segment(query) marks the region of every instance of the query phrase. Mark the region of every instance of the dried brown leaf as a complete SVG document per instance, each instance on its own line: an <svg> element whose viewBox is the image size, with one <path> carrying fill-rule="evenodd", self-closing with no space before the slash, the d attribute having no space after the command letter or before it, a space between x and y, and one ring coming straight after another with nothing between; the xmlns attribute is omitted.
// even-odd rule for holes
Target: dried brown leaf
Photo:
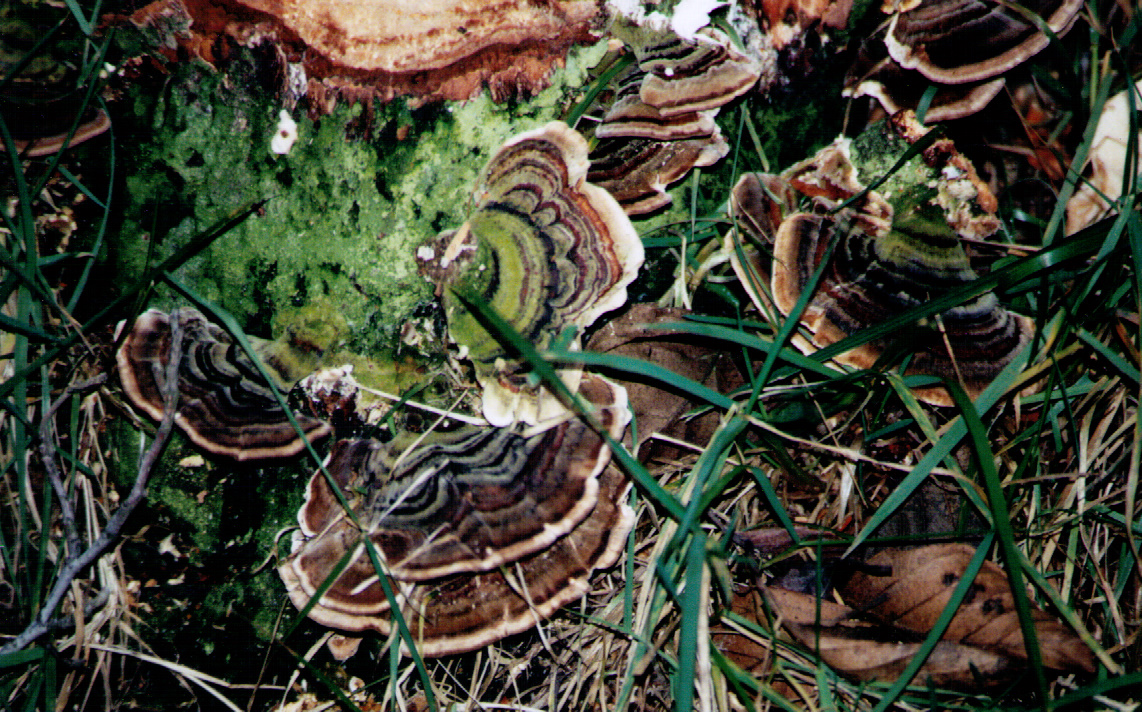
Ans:
<svg viewBox="0 0 1142 712"><path fill-rule="evenodd" d="M680 375L721 392L728 392L742 383L741 378L726 352L699 338L675 332L646 328L651 325L683 321L690 312L682 309L659 307L653 304L636 304L623 316L610 322L592 336L586 347L588 351L632 357L664 367ZM693 418L682 419L687 412L701 405L678 392L665 389L657 381L619 381L626 389L637 425L640 445L655 433L661 433L699 445L707 443L718 424L718 414L712 413ZM670 448L655 446L653 451L640 451L640 459L668 458L674 455Z"/></svg>
<svg viewBox="0 0 1142 712"><path fill-rule="evenodd" d="M922 646L919 642L899 642L891 629L857 620L855 611L851 608L809 595L767 586L764 590L764 598L785 629L802 645L817 652L821 659L836 670L862 680L890 681L898 678ZM917 674L917 679L943 687L976 688L1000 684L1018 667L1011 658L1001 652L941 640L935 647Z"/></svg>
<svg viewBox="0 0 1142 712"><path fill-rule="evenodd" d="M739 631L724 624L711 626L711 641L727 658L744 671L758 677L766 673L771 666L773 655L770 647ZM761 592L751 587L743 592L735 590L730 602L732 611L748 621L760 621L764 619L764 608Z"/></svg>
<svg viewBox="0 0 1142 712"><path fill-rule="evenodd" d="M786 624L805 625L814 625L819 624L825 627L835 627L852 618L854 613L852 608L806 594L775 587L766 587L763 591L766 601L780 621Z"/></svg>
<svg viewBox="0 0 1142 712"><path fill-rule="evenodd" d="M875 638L877 631L866 628L830 628L816 629L812 626L792 623L785 626L794 638L803 645L817 651L822 660L835 669L862 680L893 680L899 677L922 646L918 643L905 643L879 640ZM960 688L990 686L1007 677L1003 673L1012 667L1010 658L984 649L943 641L939 641L917 674L917 679L940 686Z"/></svg>
<svg viewBox="0 0 1142 712"><path fill-rule="evenodd" d="M885 567L890 573L880 576L864 572L854 573L840 591L854 608L882 622L920 634L930 631L945 607L974 553L972 546L951 543L904 549L885 550L870 558L868 564ZM1025 659L1027 654L1007 575L997 564L987 561L981 568L961 606L944 635L944 639ZM1093 672L1096 666L1091 651L1068 628L1045 612L1035 607L1032 614L1044 666L1059 670Z"/></svg>

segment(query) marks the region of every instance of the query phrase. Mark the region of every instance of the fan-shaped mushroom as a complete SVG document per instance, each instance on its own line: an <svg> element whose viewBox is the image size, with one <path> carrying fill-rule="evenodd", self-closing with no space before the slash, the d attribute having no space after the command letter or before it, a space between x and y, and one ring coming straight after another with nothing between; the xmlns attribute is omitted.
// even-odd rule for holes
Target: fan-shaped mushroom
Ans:
<svg viewBox="0 0 1142 712"><path fill-rule="evenodd" d="M646 214L671 204L666 188L686 175L692 168L713 165L730 150L713 119L720 107L751 89L760 77L761 63L733 49L725 36L711 30L692 43L673 36L642 39L635 47L637 61L619 79L616 94L594 133L600 141L592 151L589 179L610 191L630 215Z"/></svg>
<svg viewBox="0 0 1142 712"><path fill-rule="evenodd" d="M864 48L846 83L845 96L874 96L889 114L908 108L915 109L931 82L939 86L925 118L930 123L967 116L983 108L1004 86L1003 74L1037 54L1049 44L1050 38L1025 12L1035 14L1050 31L1060 36L1069 30L1082 6L1081 0L1033 0L1014 8L1006 3L987 0L921 0L906 4L895 11L884 37L884 46L877 43ZM885 3L885 13L894 11L890 3Z"/></svg>
<svg viewBox="0 0 1142 712"><path fill-rule="evenodd" d="M222 329L211 323L196 309L182 308L169 315L153 308L139 316L117 352L117 364L124 391L134 405L158 421L164 416L162 384L171 346L171 317L177 319L185 344L179 378L176 422L194 443L211 453L241 460L291 456L303 449L306 440L314 441L330 433L330 425L297 413L294 417L304 436L299 435L246 352ZM312 364L299 362L300 355L284 344L249 338L256 351L281 392L288 391L300 376L312 369Z"/></svg>
<svg viewBox="0 0 1142 712"><path fill-rule="evenodd" d="M869 96L877 100L889 115L903 110L917 108L929 86L929 82L914 70L905 69L889 57L885 56L876 62L855 67L849 76L842 94L853 97ZM968 83L940 85L929 104L925 119L926 123L936 123L964 117L978 112L992 100L1004 87L1005 79L1000 77Z"/></svg>
<svg viewBox="0 0 1142 712"><path fill-rule="evenodd" d="M626 301L626 286L634 279L643 259L643 246L628 218L608 192L586 182L587 148L584 138L564 124L555 122L516 137L499 149L486 167L475 211L459 230L442 233L434 242L431 259L421 268L439 285L451 337L474 363L477 378L484 388L483 411L490 423L504 425L521 418L533 423L560 414L563 409L552 396L541 397L524 383L509 355L456 296L457 292L482 300L540 349L549 346L568 327L582 328Z"/></svg>
<svg viewBox="0 0 1142 712"><path fill-rule="evenodd" d="M1021 3L1018 11L1006 3L987 0L923 0L893 16L885 40L889 54L904 68L917 70L926 77L940 83L959 84L978 81L996 76L1025 61L1049 45L1049 36L1020 11L1025 10L1037 15L1054 34L1060 35L1069 30L1082 6L1082 0L1029 0Z"/></svg>
<svg viewBox="0 0 1142 712"><path fill-rule="evenodd" d="M639 91L642 101L668 116L689 112L717 109L751 89L757 81L761 70L758 62L733 48L725 35L712 30L703 35L698 35L696 42L689 42L673 37L647 44L636 49L639 67L646 73Z"/></svg>
<svg viewBox="0 0 1142 712"><path fill-rule="evenodd" d="M452 433L431 435L405 452L399 442L340 441L325 466L346 498L362 529L346 516L320 470L312 477L299 518L305 539L278 569L296 606L306 607L320 586L329 585L308 615L322 624L350 631L391 632L390 605L361 537L367 536L384 566L421 654L435 656L467 651L532 627L560 606L583 595L590 571L614 563L634 516L622 501L628 486L621 472L607 467L611 452L601 436L576 417L537 433L518 425L510 428L468 428ZM582 394L594 407L600 424L612 437L620 437L629 417L623 388L589 374L582 383Z"/></svg>
<svg viewBox="0 0 1142 712"><path fill-rule="evenodd" d="M666 141L649 138L607 139L599 142L592 152L590 179L608 190L630 215L646 214L670 205L672 200L665 190L671 185L686 176L693 168L711 166L723 158L730 150L719 130L709 137Z"/></svg>

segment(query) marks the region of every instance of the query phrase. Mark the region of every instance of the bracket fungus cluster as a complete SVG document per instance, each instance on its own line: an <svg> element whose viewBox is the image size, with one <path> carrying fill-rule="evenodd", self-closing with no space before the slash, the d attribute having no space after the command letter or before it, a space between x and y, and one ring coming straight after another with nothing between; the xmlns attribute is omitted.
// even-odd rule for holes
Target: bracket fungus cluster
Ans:
<svg viewBox="0 0 1142 712"><path fill-rule="evenodd" d="M210 453L243 460L293 456L305 447L306 440L313 442L331 433L329 424L298 413L294 417L303 435L296 430L267 383L244 349L224 330L210 322L194 308L180 308L169 315L153 308L139 316L117 352L117 364L124 392L135 406L157 421L163 419L165 374L172 348L172 319L185 344L180 365L175 422L196 445ZM281 393L286 393L314 364L304 362L304 355L284 344L250 338L251 344Z"/></svg>
<svg viewBox="0 0 1142 712"><path fill-rule="evenodd" d="M424 273L437 282L452 336L484 387L483 409L490 424L418 436L403 434L386 443L368 439L338 441L308 486L296 548L278 569L293 602L320 623L347 631L391 632L394 602L422 655L439 656L471 650L533 626L588 590L587 576L614 563L633 524L633 512L623 503L630 483L611 463L607 438L620 439L630 418L625 388L580 369L563 375L586 406L578 416L533 384L457 294L486 304L531 342L545 349L571 328L580 329L623 302L643 258L642 244L624 211L606 191L587 182L587 143L579 134L558 121L508 140L488 162L469 221L421 248ZM193 441L211 453L241 460L291 455L332 430L330 424L297 413L298 432L242 347L193 308L167 314L152 309L138 318L117 354L122 385L131 402L156 420L164 416L165 375L176 336L184 344L177 385L177 422ZM255 351L283 392L317 365L300 359L287 344L250 339Z"/></svg>
<svg viewBox="0 0 1142 712"><path fill-rule="evenodd" d="M864 190L878 175L869 171L873 162L885 168L924 133L907 112L853 140L842 138L779 176L748 174L734 188L730 206L743 232L763 247L742 245L745 261L738 259L734 232L726 239L738 277L763 313L775 306L783 315L792 315L817 269L824 271L799 318L811 338L795 337L795 344L806 353L835 343L978 279L960 237L982 238L997 229L993 197L968 163L947 139L935 142L924 154L909 161L878 190ZM906 373L938 376L959 382L970 396L976 397L1029 342L1034 322L1003 307L989 291L935 316L932 323L913 325L902 345L894 337L880 337L837 355L836 361L861 369L872 368L893 346L902 346L914 352ZM937 405L952 404L945 387L916 388L918 398ZM809 201L810 210L797 213L795 200L800 196ZM772 300L759 286L768 275ZM763 253L771 249L772 263L767 265Z"/></svg>
<svg viewBox="0 0 1142 712"><path fill-rule="evenodd" d="M616 79L616 92L594 133L598 143L592 151L589 179L610 191L631 216L652 212L672 203L666 188L686 175L692 168L712 165L728 153L729 148L713 118L722 106L753 88L761 73L760 63L733 48L723 34L711 31L690 42L673 36L650 39L635 47L635 61Z"/></svg>
<svg viewBox="0 0 1142 712"><path fill-rule="evenodd" d="M630 483L610 465L610 451L604 439L581 419L571 418L537 432L520 424L506 428L471 426L449 433L430 434L406 449L402 438L385 445L369 440L338 441L325 465L329 478L320 470L311 478L299 517L302 537L279 571L294 604L303 609L322 590L308 614L322 624L348 631L393 632L392 605L395 601L421 655L439 656L468 651L530 628L588 590L587 578L593 570L613 565L633 522L633 512L622 502ZM619 438L629 418L624 389L597 376L586 375L580 393L593 406L600 430ZM390 581L392 598L384 590L370 548ZM332 490L331 481L349 503L349 517Z"/></svg>
<svg viewBox="0 0 1142 712"><path fill-rule="evenodd" d="M1051 34L1060 35L1069 30L1082 7L1082 0L1032 0L1015 7L1005 3L980 0L912 0L901 3L886 3L882 9L892 15L882 40L868 44L849 77L845 95L875 97L890 115L906 108L916 108L930 84L938 88L926 115L926 122L936 122L967 116L983 108L1004 86L1003 74L1048 47Z"/></svg>
<svg viewBox="0 0 1142 712"><path fill-rule="evenodd" d="M474 365L476 376L483 388L483 414L494 425L506 425L519 419L534 423L560 416L565 408L545 389L529 386L520 367L457 295L478 300L489 306L525 338L541 349L551 346L569 326L580 330L626 301L626 286L634 279L643 260L642 243L626 215L608 192L587 182L587 141L563 123L555 122L507 141L492 157L485 170L472 215L460 229L441 233L422 254L422 271L436 283L444 307L451 338ZM564 374L573 390L577 377L574 371Z"/></svg>

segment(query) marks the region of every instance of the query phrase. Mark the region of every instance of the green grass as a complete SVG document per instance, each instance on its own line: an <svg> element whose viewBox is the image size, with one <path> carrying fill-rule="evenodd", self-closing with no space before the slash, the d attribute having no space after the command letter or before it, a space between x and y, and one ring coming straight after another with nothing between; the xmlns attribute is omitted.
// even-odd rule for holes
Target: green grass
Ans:
<svg viewBox="0 0 1142 712"><path fill-rule="evenodd" d="M1046 213L1005 206L1002 231L1027 253L998 260L974 283L808 356L791 346L797 322L758 315L724 263L693 284L681 278L693 318L671 327L732 353L746 372L742 389L728 394L632 358L565 351L538 352L488 312L483 316L554 386L554 368L572 361L617 377L659 382L721 418L711 442L672 462L640 463L617 441L610 446L636 485L632 500L640 515L623 564L595 578L595 592L543 626L548 649L537 635L523 635L474 654L438 661L400 658L384 641L368 640L358 658L342 666L329 663L315 643L321 632L288 604L273 642L250 639L266 660L262 705L299 694L285 690L295 666L315 696L350 708L447 709L475 702L540 709L911 709L1082 709L1137 700L1142 687L1140 635L1142 567L1139 487L1142 429L1138 419L1142 340L1142 191L1132 177L1123 188L1119 214L1070 237L1062 234L1066 200L1080 184L1100 108L1140 72L1135 38L1142 14L1110 17L1111 3L1090 3L1073 30L1031 64L1060 106L1052 133L1069 169ZM174 654L142 660L100 649L127 649L142 656L155 624L121 585L153 576L114 555L80 574L58 610L41 612L71 558L91 543L125 486L107 477L104 461L130 463L139 457L101 430L108 420L123 418L114 385L80 385L108 367L109 323L139 310L154 289L170 289L217 316L242 343L241 325L169 273L260 207L256 203L188 242L188 246L94 309L95 277L113 231L115 201L145 198L114 193L115 143L97 181L60 155L31 161L16 154L8 126L0 115L0 137L8 148L4 167L5 237L0 251L1 367L0 594L11 591L12 608L0 625L0 648L39 615L54 620L50 633L0 655L0 707L22 710L115 706L134 698L117 688L135 676L195 681L203 708L242 708L256 677L212 667L210 655L184 653L214 679L172 667ZM977 694L931 689L910 679L920 659L895 683L859 683L830 668L771 625L729 610L729 597L796 557L825 555L808 542L757 562L734 544L733 532L762 527L812 525L836 531L847 553L886 542L875 533L933 478L961 496L967 522L944 538L970 542L1009 571L1026 639L1032 604L1066 621L1097 654L1102 669L1092 678L1059 679L1040 666L1034 642L1028 676L1018 687ZM956 407L941 410L918 403L899 373L851 374L828 360L842 351L893 333L990 290L1037 322L1034 345L973 403L956 391ZM676 194L689 209L688 221L652 230L637 222L649 249L693 270L718 249L727 227L724 188L745 170L780 169L776 156L807 156L831 136L804 135L786 143L777 133L786 117L767 119L767 101L753 96L722 113L723 129L739 141L732 158L687 180ZM87 101L100 101L98 75L111 43L94 30L97 13L69 0L55 31L29 52L29 60L66 41L80 48ZM53 211L40 197L45 190L83 196L90 205L72 245L46 254L37 220ZM744 671L708 637L729 627L748 632L767 655L767 665ZM162 526L159 509L142 508L133 527ZM72 640L77 601L86 622L85 636ZM1018 181L1046 181L1022 163ZM1011 157L978 145L972 158ZM949 611L923 641L930 651ZM44 459L56 461L60 476L53 482ZM587 112L590 95L572 110L575 117ZM1034 379L1036 393L1017 396ZM841 487L853 488L842 508Z"/></svg>

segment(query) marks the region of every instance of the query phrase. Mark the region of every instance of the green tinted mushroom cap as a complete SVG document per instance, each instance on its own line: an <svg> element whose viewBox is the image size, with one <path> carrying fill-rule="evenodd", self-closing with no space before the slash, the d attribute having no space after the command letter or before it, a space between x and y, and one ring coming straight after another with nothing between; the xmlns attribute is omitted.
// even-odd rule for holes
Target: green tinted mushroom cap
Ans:
<svg viewBox="0 0 1142 712"><path fill-rule="evenodd" d="M486 168L474 213L459 230L443 233L433 242L424 272L437 283L452 340L460 347L460 355L473 361L478 381L484 386L484 412L490 422L504 424L520 418L531 422L541 419L535 389L529 389L517 374L520 368L500 344L464 306L457 294L486 303L537 348L546 349L570 326L580 330L626 301L626 287L635 277L644 257L641 241L621 207L608 192L586 182L587 141L563 123L555 122L516 137L499 149Z"/></svg>

